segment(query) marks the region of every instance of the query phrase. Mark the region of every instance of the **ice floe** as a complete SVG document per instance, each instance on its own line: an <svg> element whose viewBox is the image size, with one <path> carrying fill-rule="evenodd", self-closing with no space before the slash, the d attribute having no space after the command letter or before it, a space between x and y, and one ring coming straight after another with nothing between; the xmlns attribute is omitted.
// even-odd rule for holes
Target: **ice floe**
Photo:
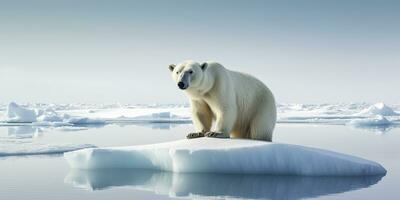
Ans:
<svg viewBox="0 0 400 200"><path fill-rule="evenodd" d="M138 146L105 148L91 148L65 153L64 156L71 168L84 169L130 168L181 172L212 173L263 174L286 175L331 176L383 175L387 172L382 166L375 162L352 156L325 150L296 145L275 143L259 141L238 139L229 139L199 138L201 139L181 140L164 143Z"/></svg>
<svg viewBox="0 0 400 200"><path fill-rule="evenodd" d="M49 107L42 109L32 109L23 107L13 102L12 102L7 106L5 122L10 123L32 123L32 125L41 126L68 126L86 124L104 124L105 122L104 120L96 119L85 117L77 116L73 116L66 114L60 114L56 112L56 111Z"/></svg>
<svg viewBox="0 0 400 200"><path fill-rule="evenodd" d="M25 104L21 106L11 102L8 106L0 109L0 124L5 123L31 122L34 126L73 126L85 124L134 123L146 124L163 123L172 123L177 124L188 123L192 123L191 116L191 111L188 105L175 105L171 104L165 105L158 104L150 105L130 105L112 104L108 105L100 104L96 105L92 104ZM366 103L338 103L336 104L277 104L278 116L277 123L300 123L323 124L352 125L355 127L362 127L367 128L379 125L384 121L374 120L383 115L388 122L387 126L400 126L400 105L387 105L383 103L370 104ZM357 122L358 126L354 126Z"/></svg>
<svg viewBox="0 0 400 200"><path fill-rule="evenodd" d="M399 125L399 118L400 120L399 112L394 109L400 110L396 105L395 109L383 103L370 104L362 103L352 103L350 104L282 104L278 105L278 123L300 123L323 124L352 125L354 127L367 128L374 128L374 126L394 126Z"/></svg>

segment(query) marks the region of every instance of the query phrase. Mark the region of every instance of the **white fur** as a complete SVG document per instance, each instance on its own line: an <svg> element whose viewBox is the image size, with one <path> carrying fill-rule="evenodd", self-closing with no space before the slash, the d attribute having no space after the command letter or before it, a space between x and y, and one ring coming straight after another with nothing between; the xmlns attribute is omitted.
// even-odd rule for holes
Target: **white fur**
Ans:
<svg viewBox="0 0 400 200"><path fill-rule="evenodd" d="M206 132L211 131L213 121L215 122L213 131L222 133L227 136L242 138L248 138L260 140L271 141L274 128L276 121L276 107L273 95L269 89L260 81L254 77L246 74L229 70L215 62L207 62L204 71L199 63L191 61L186 61L172 68L171 67L173 79L178 83L182 78L184 73L193 72L187 80L190 87L184 90L190 99L192 108L192 115L195 126L198 132Z"/></svg>

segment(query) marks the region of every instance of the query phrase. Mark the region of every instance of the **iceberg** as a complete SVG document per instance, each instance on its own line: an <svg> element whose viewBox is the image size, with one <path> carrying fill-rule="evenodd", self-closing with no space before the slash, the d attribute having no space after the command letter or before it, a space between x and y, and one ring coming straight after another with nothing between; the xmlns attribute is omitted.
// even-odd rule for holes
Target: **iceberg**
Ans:
<svg viewBox="0 0 400 200"><path fill-rule="evenodd" d="M356 115L369 116L374 115L391 116L396 116L400 115L400 114L396 112L391 108L385 104L381 102L382 103L377 103L363 110Z"/></svg>
<svg viewBox="0 0 400 200"><path fill-rule="evenodd" d="M89 190L105 190L116 187L128 187L142 191L150 191L156 194L168 196L172 198L209 199L303 199L346 192L368 187L377 183L381 180L382 176L353 176L331 177L288 176L249 175L235 174L215 174L193 173L175 173L144 170L114 169L106 169L104 170L71 170L65 178L64 182L78 188Z"/></svg>
<svg viewBox="0 0 400 200"><path fill-rule="evenodd" d="M37 121L55 122L62 122L63 120L62 116L61 116L56 112L52 109L51 108L47 108L43 110L41 109L36 109L37 117Z"/></svg>
<svg viewBox="0 0 400 200"><path fill-rule="evenodd" d="M24 108L13 102L12 102L8 104L6 112L6 122L11 123L28 123L35 122L36 120L36 112L33 110L29 110L31 109Z"/></svg>
<svg viewBox="0 0 400 200"><path fill-rule="evenodd" d="M69 152L63 155L71 168L80 169L100 169L129 168L168 171L180 173L221 173L244 174L300 175L313 176L347 176L380 175L386 174L386 170L378 163L353 156L343 154L325 150L296 145L241 139L231 139L200 138L189 140L186 139L163 143L125 147L99 148L92 148Z"/></svg>

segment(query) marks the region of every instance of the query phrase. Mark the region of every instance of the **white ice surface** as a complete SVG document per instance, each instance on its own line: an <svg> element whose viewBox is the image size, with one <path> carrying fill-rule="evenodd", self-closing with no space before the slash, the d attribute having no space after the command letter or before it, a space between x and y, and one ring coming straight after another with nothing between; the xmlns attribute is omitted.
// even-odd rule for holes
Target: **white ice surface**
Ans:
<svg viewBox="0 0 400 200"><path fill-rule="evenodd" d="M7 107L5 118L5 122L10 123L31 123L36 126L68 126L86 124L103 124L106 122L103 120L79 116L71 116L67 114L60 114L58 113L50 107L42 109L38 108L32 109L34 108L27 108L17 104L11 101Z"/></svg>
<svg viewBox="0 0 400 200"><path fill-rule="evenodd" d="M64 155L71 168L84 169L127 168L158 170L177 172L233 173L248 174L271 174L290 175L329 176L378 175L387 173L385 169L377 163L360 158L324 150L295 145L264 142L260 141L237 139L229 139L201 138L200 139L182 140L164 143L138 146L106 148L94 148L86 149L65 153Z"/></svg>
<svg viewBox="0 0 400 200"><path fill-rule="evenodd" d="M278 104L278 123L312 123L346 125L346 124L353 125L358 124L357 127L364 127L366 128L374 126L379 126L385 121L381 120L374 120L381 116L385 116L385 119L390 122L386 125L398 125L400 120L399 111L399 105L391 107L383 103L370 104L362 103L353 103L349 104L342 103L338 104Z"/></svg>

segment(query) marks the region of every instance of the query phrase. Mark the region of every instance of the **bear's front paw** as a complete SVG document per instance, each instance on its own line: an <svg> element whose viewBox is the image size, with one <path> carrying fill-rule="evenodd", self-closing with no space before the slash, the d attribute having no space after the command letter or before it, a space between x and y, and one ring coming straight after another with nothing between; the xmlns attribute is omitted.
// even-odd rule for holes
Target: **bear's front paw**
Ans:
<svg viewBox="0 0 400 200"><path fill-rule="evenodd" d="M204 135L207 137L222 138L229 138L229 136L227 136L224 134L220 132L208 132Z"/></svg>
<svg viewBox="0 0 400 200"><path fill-rule="evenodd" d="M191 139L196 138L203 137L206 135L202 132L197 132L195 133L189 133L186 137L187 139Z"/></svg>

